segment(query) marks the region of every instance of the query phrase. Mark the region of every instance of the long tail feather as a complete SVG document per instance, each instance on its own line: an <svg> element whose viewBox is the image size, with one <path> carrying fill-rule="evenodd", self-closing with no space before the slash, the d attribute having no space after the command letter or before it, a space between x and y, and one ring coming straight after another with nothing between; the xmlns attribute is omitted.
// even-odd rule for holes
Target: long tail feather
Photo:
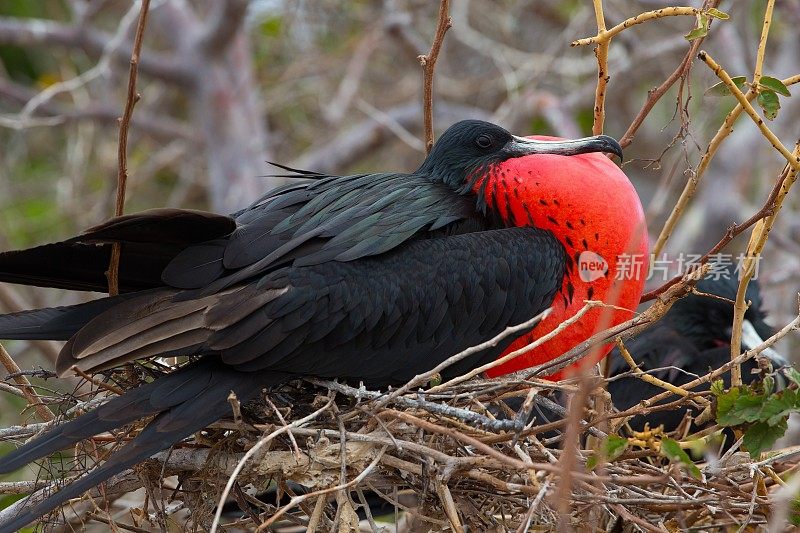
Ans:
<svg viewBox="0 0 800 533"><path fill-rule="evenodd" d="M142 292L100 299L86 303L68 306L37 309L8 314L0 315L0 339L9 340L13 339L22 340L67 340L95 317L123 301L140 296Z"/></svg>
<svg viewBox="0 0 800 533"><path fill-rule="evenodd" d="M23 508L23 512L4 524L0 524L0 533L11 533L37 519L102 482L158 452L168 448L226 415L231 410L226 397L233 390L241 401L248 401L254 398L262 388L272 386L285 380L286 376L274 374L258 374L237 372L215 361L201 361L148 384L134 389L91 412L46 434L0 460L0 472L6 472L95 434L124 425L142 416L159 413L136 438L111 455L109 459L90 473L74 481L42 502Z"/></svg>

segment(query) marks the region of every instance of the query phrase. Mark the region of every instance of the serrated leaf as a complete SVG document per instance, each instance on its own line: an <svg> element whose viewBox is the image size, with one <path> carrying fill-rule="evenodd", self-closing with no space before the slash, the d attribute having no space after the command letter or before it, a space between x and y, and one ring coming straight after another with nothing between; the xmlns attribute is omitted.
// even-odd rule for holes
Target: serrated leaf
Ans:
<svg viewBox="0 0 800 533"><path fill-rule="evenodd" d="M762 90L757 97L757 101L764 112L765 118L772 120L776 118L780 107L780 103L777 94L771 90Z"/></svg>
<svg viewBox="0 0 800 533"><path fill-rule="evenodd" d="M749 422L754 422L760 420L760 414L765 403L765 397L761 395L746 393L741 395L736 401L732 409L728 412L727 416L733 418L737 418L741 421L738 423Z"/></svg>
<svg viewBox="0 0 800 533"><path fill-rule="evenodd" d="M709 96L726 96L732 94L728 86L723 82L719 82L706 90L705 94ZM734 84L744 93L747 80L746 76L737 76L732 78L731 78Z"/></svg>
<svg viewBox="0 0 800 533"><path fill-rule="evenodd" d="M782 419L781 423L771 426L765 422L758 422L747 429L744 435L742 444L747 450L753 460L757 459L763 451L770 449L778 439L783 436L789 426L786 421Z"/></svg>
<svg viewBox="0 0 800 533"><path fill-rule="evenodd" d="M793 367L790 366L783 369L782 371L786 377L800 387L800 372Z"/></svg>
<svg viewBox="0 0 800 533"><path fill-rule="evenodd" d="M790 91L782 81L776 78L768 76L762 76L759 81L759 85L770 90L787 97L791 96Z"/></svg>
<svg viewBox="0 0 800 533"><path fill-rule="evenodd" d="M721 11L715 8L710 8L706 10L706 12L709 16L722 20L727 20L731 17L726 13Z"/></svg>
<svg viewBox="0 0 800 533"><path fill-rule="evenodd" d="M673 462L678 464L688 471L691 476L698 480L702 480L702 475L698 467L693 463L688 455L680 446L677 442L671 439L666 438L661 441L660 451L661 455Z"/></svg>
<svg viewBox="0 0 800 533"><path fill-rule="evenodd" d="M721 394L717 398L717 422L724 426L722 420L725 419L733 408L736 401L739 397L740 391L738 387L732 387L730 390Z"/></svg>
<svg viewBox="0 0 800 533"><path fill-rule="evenodd" d="M798 410L798 402L800 399L797 391L789 390L785 390L778 394L774 395L768 398L763 407L759 417L759 421L766 422L769 426L774 426L787 419L790 414Z"/></svg>
<svg viewBox="0 0 800 533"><path fill-rule="evenodd" d="M710 389L715 396L719 396L723 394L725 390L725 384L723 380L720 379L712 382ZM800 373L797 374L800 375Z"/></svg>

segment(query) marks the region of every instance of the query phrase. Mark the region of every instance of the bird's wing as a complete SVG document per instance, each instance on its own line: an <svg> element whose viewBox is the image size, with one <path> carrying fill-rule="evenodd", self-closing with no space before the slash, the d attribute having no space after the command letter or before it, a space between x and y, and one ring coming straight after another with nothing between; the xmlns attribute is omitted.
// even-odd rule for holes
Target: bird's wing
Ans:
<svg viewBox="0 0 800 533"><path fill-rule="evenodd" d="M407 380L421 368L428 368L460 350L486 340L511 325L524 322L549 307L562 282L565 268L564 250L551 233L532 228L511 228L414 241L403 246L401 251L346 262L335 261L278 269L260 278L212 294L188 299L178 291L164 289L126 300L96 316L74 335L62 352L57 369L63 373L73 365L86 371L95 371L140 358L178 353L215 354L226 364L245 371L267 370L306 375L363 379L364 383L382 384ZM513 339L509 339L479 356L492 359ZM463 364L474 365L474 359Z"/></svg>
<svg viewBox="0 0 800 533"><path fill-rule="evenodd" d="M474 217L474 202L432 182L426 176L398 174L371 174L350 176L318 176L315 181L296 182L272 191L247 208L230 216L182 209L156 209L112 219L66 241L0 254L0 281L81 290L106 291L108 283L106 273L111 253L111 243L122 243L120 266L120 291L128 292L168 285L185 289L202 289L205 295L286 264L307 265L333 260L346 261L383 253L424 232L435 232L454 223Z"/></svg>
<svg viewBox="0 0 800 533"><path fill-rule="evenodd" d="M269 194L235 216L237 227L230 235L188 247L175 257L165 269L162 278L167 285L185 289L203 289L202 294L211 294L237 283L285 265L304 266L333 261L343 262L384 253L424 232L435 231L451 224L474 216L474 202L432 182L426 176L399 174L370 174L341 177L327 177L308 183L290 185Z"/></svg>

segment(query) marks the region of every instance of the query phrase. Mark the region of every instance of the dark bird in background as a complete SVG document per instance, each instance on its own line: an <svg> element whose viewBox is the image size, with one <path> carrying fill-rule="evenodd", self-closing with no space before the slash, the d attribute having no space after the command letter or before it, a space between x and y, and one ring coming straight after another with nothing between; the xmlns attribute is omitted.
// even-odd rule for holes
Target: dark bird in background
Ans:
<svg viewBox="0 0 800 533"><path fill-rule="evenodd" d="M0 473L6 473L88 438L152 415L142 432L85 475L1 526L0 533L13 532L108 478L195 433L231 412L227 397L232 390L243 403L256 398L262 390L301 376L344 379L376 387L403 383L457 353L552 308L560 321L569 316L576 290L585 295L587 283L578 279L573 248L591 240L594 251L612 260L645 237L638 225L641 209L635 191L619 169L596 151L622 155L618 143L606 135L571 141L542 141L516 137L497 125L469 119L449 127L416 172L313 177L272 191L245 209L230 216L187 210L161 209L116 218L67 241L0 255L0 281L104 292L111 243L121 243L120 294L79 305L37 310L0 316L0 339L66 339L57 363L58 374L67 375L73 367L90 373L157 356L194 356L189 364L114 398L98 408L47 432L0 459ZM536 163L543 157L566 161L582 157L594 187L542 173ZM445 379L495 359L514 341L512 337L445 370ZM553 206L596 205L597 216L585 210L558 224ZM544 207L554 223L544 229L533 222ZM605 281L592 294L602 300L612 283ZM638 302L642 284L637 280L630 296Z"/></svg>
<svg viewBox="0 0 800 533"><path fill-rule="evenodd" d="M641 369L663 380L676 385L684 385L729 361L735 298L738 288L738 275L731 269L718 269L697 284L697 293L692 293L674 303L666 315L652 327L626 343L626 347ZM629 371L630 367L615 348L609 356L609 374L612 378L608 386L614 406L621 411L626 410L664 390L630 375L613 379ZM742 350L753 349L775 333L767 323L758 281L753 279L748 286L745 299L752 302L744 317ZM684 418L688 408L655 411L645 416L636 416L628 422L632 429L641 430L647 422L652 429L662 424L667 432L675 430ZM743 382L749 383L757 378L758 364L754 358L741 365ZM789 365L788 361L773 349L769 348L760 354L767 358L775 369ZM730 372L723 376L726 386L730 386ZM708 390L709 384L694 390Z"/></svg>

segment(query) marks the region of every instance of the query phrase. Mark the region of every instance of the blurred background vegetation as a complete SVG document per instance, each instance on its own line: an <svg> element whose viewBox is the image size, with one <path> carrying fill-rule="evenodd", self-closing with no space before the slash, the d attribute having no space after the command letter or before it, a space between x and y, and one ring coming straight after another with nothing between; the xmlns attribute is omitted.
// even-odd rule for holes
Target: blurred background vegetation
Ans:
<svg viewBox="0 0 800 533"><path fill-rule="evenodd" d="M137 86L141 95L130 131L127 212L170 205L233 212L275 183L267 160L332 173L415 169L423 157L420 54L426 53L435 30L438 2L427 0L340 1L324 0L153 0ZM139 5L125 0L3 0L0 4L0 251L65 238L112 215L117 173L117 118L123 110L131 45ZM596 34L595 16L589 0L456 0L435 77L435 126L438 132L460 118L484 118L501 124L518 134L549 134L570 137L590 135L597 66L591 47L570 47L571 40ZM718 79L697 60L686 83L677 83L657 104L626 151L624 169L641 193L653 239L658 234L677 197L734 100L704 94ZM764 201L783 166L782 157L765 142L751 121L744 116L711 165L699 192L667 246L668 257L707 251L732 223L747 219ZM612 41L605 133L619 138L625 132L652 90L676 69L690 45L684 36L696 24L692 17L670 17L626 30ZM800 222L797 195L792 194L772 234L758 273L774 325L782 326L796 315L800 268ZM703 45L732 75L752 75L765 1L739 0L719 4L731 19L714 23ZM765 74L782 79L800 72L800 0L779 1L766 55ZM0 286L0 310L75 302L80 296L62 291L30 289ZM782 110L769 125L788 147L797 140L800 121L800 95L781 99ZM51 367L55 346L17 342L6 345L22 367ZM671 4L654 0L605 0L608 27L640 12ZM1 395L0 422L15 422L23 403L10 395ZM746 233L725 250L735 255L746 245ZM791 338L782 348L793 352L797 340Z"/></svg>

